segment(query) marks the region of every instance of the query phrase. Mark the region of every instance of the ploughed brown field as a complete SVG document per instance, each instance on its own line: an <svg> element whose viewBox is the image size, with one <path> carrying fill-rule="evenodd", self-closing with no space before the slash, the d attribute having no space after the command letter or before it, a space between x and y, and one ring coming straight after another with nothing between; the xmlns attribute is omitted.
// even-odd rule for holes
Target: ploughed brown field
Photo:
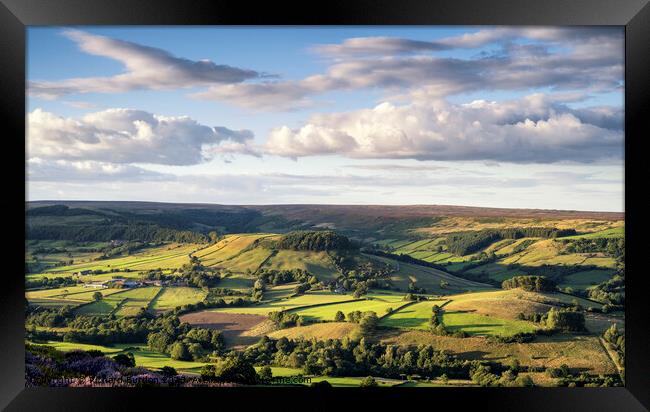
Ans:
<svg viewBox="0 0 650 412"><path fill-rule="evenodd" d="M179 317L179 321L188 323L193 326L221 330L228 347L238 347L250 345L258 341L260 336L272 328L271 323L266 316L250 314L238 314L214 312L208 310L186 314Z"/></svg>

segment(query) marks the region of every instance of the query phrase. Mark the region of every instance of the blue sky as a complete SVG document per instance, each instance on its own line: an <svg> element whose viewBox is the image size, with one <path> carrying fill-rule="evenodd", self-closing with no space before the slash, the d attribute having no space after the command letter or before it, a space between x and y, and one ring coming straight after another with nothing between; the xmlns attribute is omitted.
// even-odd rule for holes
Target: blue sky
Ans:
<svg viewBox="0 0 650 412"><path fill-rule="evenodd" d="M483 27L176 27L39 27L28 29L28 200L54 199L137 200L237 204L310 203L363 204L435 204L623 211L623 28Z"/></svg>

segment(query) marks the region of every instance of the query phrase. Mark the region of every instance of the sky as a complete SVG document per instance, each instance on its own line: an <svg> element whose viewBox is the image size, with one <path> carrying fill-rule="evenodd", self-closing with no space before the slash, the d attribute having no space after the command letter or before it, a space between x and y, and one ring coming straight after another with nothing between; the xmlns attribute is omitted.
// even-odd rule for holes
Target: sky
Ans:
<svg viewBox="0 0 650 412"><path fill-rule="evenodd" d="M230 204L425 204L605 211L623 211L624 176L624 36L623 27L439 27L103 27L29 27L27 34L27 200L116 200Z"/></svg>

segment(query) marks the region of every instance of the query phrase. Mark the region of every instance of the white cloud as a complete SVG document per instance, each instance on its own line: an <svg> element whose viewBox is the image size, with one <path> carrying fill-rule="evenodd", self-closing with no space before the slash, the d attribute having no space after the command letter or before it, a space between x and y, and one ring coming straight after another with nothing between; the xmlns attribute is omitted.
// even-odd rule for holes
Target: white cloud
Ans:
<svg viewBox="0 0 650 412"><path fill-rule="evenodd" d="M461 105L452 104L441 99L416 99L412 103L400 106L385 102L373 108L342 113L316 115L300 128L279 127L271 131L266 147L267 153L294 158L314 155L337 154L355 158L408 158L422 160L481 160L542 163L562 161L589 162L604 159L622 159L623 131L614 124L620 116L620 112L590 109L572 110L541 95L533 95L522 99L503 103L479 101Z"/></svg>
<svg viewBox="0 0 650 412"><path fill-rule="evenodd" d="M245 147L253 138L252 132L247 130L234 131L223 127L211 127L203 125L188 117L173 117L158 115L139 110L125 109L110 109L85 115L80 119L65 118L37 109L28 114L27 141L27 151L29 156L47 159L70 160L86 160L113 163L146 163L170 165L191 165L203 162L209 154L209 149L213 149L221 143L237 143Z"/></svg>
<svg viewBox="0 0 650 412"><path fill-rule="evenodd" d="M259 72L215 63L209 60L195 61L174 56L163 50L134 43L91 34L77 30L67 30L64 35L77 43L84 52L94 55L106 57L121 62L127 71L113 76L81 78L73 78L60 81L31 81L28 86L30 94L44 98L53 98L72 93L114 93L142 89L173 89L216 84L236 83L261 76Z"/></svg>
<svg viewBox="0 0 650 412"><path fill-rule="evenodd" d="M617 28L494 28L432 42L383 37L359 38L348 39L337 45L321 45L314 48L332 59L325 73L296 80L215 85L193 96L201 99L223 101L250 108L277 111L300 108L310 104L310 97L335 90L379 89L391 93L401 91L426 93L436 99L461 93L488 90L529 90L533 88L547 88L555 90L590 92L609 92L621 89L623 77L623 31ZM436 54L439 50L450 48L475 48L492 43L498 44L494 52L482 52L470 57L449 57ZM522 44L521 39L529 40Z"/></svg>
<svg viewBox="0 0 650 412"><path fill-rule="evenodd" d="M172 175L146 170L137 166L93 161L80 161L52 160L37 158L30 158L27 163L28 181L33 182L130 182L142 181L146 182L172 180L176 177Z"/></svg>

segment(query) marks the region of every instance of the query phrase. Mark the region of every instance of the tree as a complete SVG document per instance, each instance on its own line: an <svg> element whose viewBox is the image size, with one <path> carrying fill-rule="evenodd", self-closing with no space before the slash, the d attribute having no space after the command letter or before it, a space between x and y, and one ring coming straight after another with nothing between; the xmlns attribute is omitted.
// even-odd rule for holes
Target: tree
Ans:
<svg viewBox="0 0 650 412"><path fill-rule="evenodd" d="M310 387L319 388L331 388L332 386L327 380L323 380L323 381L316 382L312 382L310 386Z"/></svg>
<svg viewBox="0 0 650 412"><path fill-rule="evenodd" d="M445 289L449 287L449 283L448 282L444 280L440 280L440 287L441 289Z"/></svg>
<svg viewBox="0 0 650 412"><path fill-rule="evenodd" d="M253 385L258 381L258 376L252 364L246 360L242 354L238 353L234 353L226 358L216 366L215 377L222 382L230 382Z"/></svg>
<svg viewBox="0 0 650 412"><path fill-rule="evenodd" d="M268 381L272 379L272 370L270 366L266 365L261 368L259 372L259 376L260 380L264 381Z"/></svg>
<svg viewBox="0 0 650 412"><path fill-rule="evenodd" d="M364 313L363 317L360 319L359 323L362 336L366 336L374 332L379 322L379 320L375 312L371 311Z"/></svg>
<svg viewBox="0 0 650 412"><path fill-rule="evenodd" d="M169 377L178 375L177 374L177 370L176 372L175 368L168 366L163 366L160 370L161 374L164 376Z"/></svg>
<svg viewBox="0 0 650 412"><path fill-rule="evenodd" d="M93 301L99 301L103 299L103 296L100 291L99 293L98 291L96 292L94 292L92 296Z"/></svg>
<svg viewBox="0 0 650 412"><path fill-rule="evenodd" d="M570 310L559 310L555 308L551 308L547 314L546 324L549 328L564 331L570 331L579 332L585 330L585 319L583 313Z"/></svg>
<svg viewBox="0 0 650 412"><path fill-rule="evenodd" d="M341 322L345 321L345 316L343 312L341 311L337 311L335 315L334 320L337 322Z"/></svg>
<svg viewBox="0 0 650 412"><path fill-rule="evenodd" d="M119 364L126 367L133 367L136 365L135 360L133 353L127 352L129 353L123 354L119 354L113 357L114 360Z"/></svg>
<svg viewBox="0 0 650 412"><path fill-rule="evenodd" d="M170 355L172 359L189 361L193 359L186 345L182 342L177 342L171 345L170 351Z"/></svg>
<svg viewBox="0 0 650 412"><path fill-rule="evenodd" d="M362 380L360 384L360 387L376 387L379 385L378 384L374 378L370 376L368 376Z"/></svg>

